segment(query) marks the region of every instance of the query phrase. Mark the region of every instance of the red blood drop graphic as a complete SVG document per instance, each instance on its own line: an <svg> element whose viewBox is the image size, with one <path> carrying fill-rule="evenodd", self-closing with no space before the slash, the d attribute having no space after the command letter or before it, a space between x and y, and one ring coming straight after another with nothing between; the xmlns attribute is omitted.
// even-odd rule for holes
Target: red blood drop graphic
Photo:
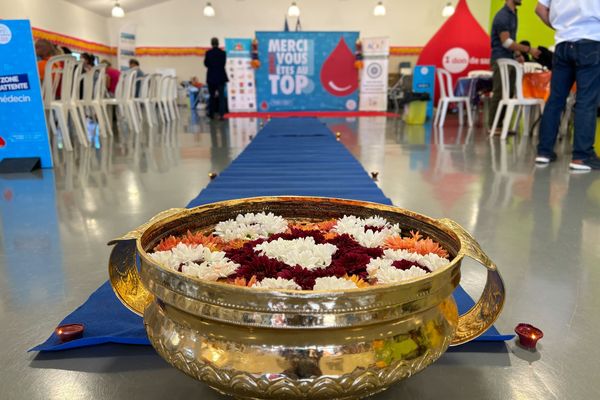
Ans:
<svg viewBox="0 0 600 400"><path fill-rule="evenodd" d="M452 74L454 82L459 78L467 75L470 70L489 70L491 51L490 44L490 37L473 16L465 0L459 0L455 13L444 24L423 49L418 60L418 65L431 65L448 70ZM436 95L436 103L439 93L439 89Z"/></svg>
<svg viewBox="0 0 600 400"><path fill-rule="evenodd" d="M358 71L354 66L354 55L342 37L334 50L325 61L322 66L320 75L321 83L325 90L329 93L337 97L343 97L351 94L358 89Z"/></svg>
<svg viewBox="0 0 600 400"><path fill-rule="evenodd" d="M6 146L6 142L3 137L0 136L0 148L1 148Z"/></svg>

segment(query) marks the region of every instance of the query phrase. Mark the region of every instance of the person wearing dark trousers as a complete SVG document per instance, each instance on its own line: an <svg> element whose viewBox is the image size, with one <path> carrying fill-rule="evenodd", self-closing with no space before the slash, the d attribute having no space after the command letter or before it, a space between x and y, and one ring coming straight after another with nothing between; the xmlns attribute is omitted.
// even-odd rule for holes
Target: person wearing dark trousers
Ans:
<svg viewBox="0 0 600 400"><path fill-rule="evenodd" d="M204 65L207 69L207 83L209 91L209 116L212 120L218 114L219 118L223 119L226 108L226 102L225 85L228 81L225 68L226 62L226 52L219 48L219 40L216 38L211 38L211 44L212 48L205 53Z"/></svg>
<svg viewBox="0 0 600 400"><path fill-rule="evenodd" d="M597 112L600 101L600 0L539 0L535 11L545 24L555 30L556 48L554 55L550 97L545 107L540 127L540 136L535 163L544 165L556 160L557 156L554 149L566 100L576 82L576 96L574 130L574 139L570 169L576 172L585 172L600 168L600 160L594 151Z"/></svg>
<svg viewBox="0 0 600 400"><path fill-rule="evenodd" d="M537 48L517 43L516 38L518 26L517 7L521 5L522 0L505 0L505 6L497 12L493 20L491 34L491 45L492 49L491 58L493 73L493 96L491 101L489 119L489 125L491 126L500 102L502 98L502 84L499 66L497 61L500 59L515 59L515 52L530 54L536 59L541 53ZM515 76L514 71L511 70L510 82L511 94L514 89ZM502 117L499 121L503 121Z"/></svg>

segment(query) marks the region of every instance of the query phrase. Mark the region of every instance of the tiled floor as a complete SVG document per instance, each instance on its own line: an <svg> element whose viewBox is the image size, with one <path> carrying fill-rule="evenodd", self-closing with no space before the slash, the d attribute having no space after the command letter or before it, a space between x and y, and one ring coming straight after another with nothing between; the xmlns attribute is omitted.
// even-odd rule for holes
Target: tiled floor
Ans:
<svg viewBox="0 0 600 400"><path fill-rule="evenodd" d="M531 322L546 332L537 354L522 350L513 343L469 345L444 355L437 363L375 398L380 399L600 399L598 332L600 328L600 172L577 175L568 172L568 140L560 143L558 162L544 169L533 165L534 149L531 138L489 141L482 128L464 129L453 126L440 133L429 126L406 126L397 119L365 118L326 121L368 171L378 171L380 188L399 206L437 217L450 217L471 231L501 270L508 289L507 306L496 325L502 332L510 332L518 322ZM44 340L60 319L79 305L107 278L108 239L121 235L165 208L185 206L209 181L208 172L223 170L256 133L259 121L243 120L210 123L188 113L185 121L169 127L147 130L137 138L125 137L97 141L92 149L76 149L73 153L55 152L56 167L30 176L0 176L0 362L0 399L106 399L221 398L214 391L169 367L149 347L105 346L54 354L25 353L28 348ZM486 272L473 262L465 264L462 284L475 298L481 291Z"/></svg>

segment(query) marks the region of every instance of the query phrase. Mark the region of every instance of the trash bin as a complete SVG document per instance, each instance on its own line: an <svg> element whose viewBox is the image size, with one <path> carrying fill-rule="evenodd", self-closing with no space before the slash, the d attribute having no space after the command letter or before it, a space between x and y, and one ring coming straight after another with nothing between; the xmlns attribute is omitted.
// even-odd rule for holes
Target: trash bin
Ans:
<svg viewBox="0 0 600 400"><path fill-rule="evenodd" d="M430 98L429 93L409 93L405 101L404 114L403 118L406 123L412 125L422 125L425 123L427 114L427 105Z"/></svg>

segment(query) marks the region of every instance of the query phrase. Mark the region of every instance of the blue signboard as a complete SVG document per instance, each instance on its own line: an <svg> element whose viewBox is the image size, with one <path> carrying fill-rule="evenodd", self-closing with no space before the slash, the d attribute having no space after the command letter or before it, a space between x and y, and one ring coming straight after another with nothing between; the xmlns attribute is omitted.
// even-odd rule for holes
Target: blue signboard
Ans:
<svg viewBox="0 0 600 400"><path fill-rule="evenodd" d="M29 21L25 20L0 20L0 160L5 158L34 157L40 157L42 168L52 168L52 163L51 153L44 112L31 29Z"/></svg>
<svg viewBox="0 0 600 400"><path fill-rule="evenodd" d="M414 69L413 78L413 91L419 93L428 93L430 97L427 107L427 118L431 118L433 115L433 104L435 96L435 74L436 70L435 66L416 65Z"/></svg>
<svg viewBox="0 0 600 400"><path fill-rule="evenodd" d="M355 44L359 36L358 32L257 32L258 50L261 67L256 71L258 111L295 111L340 110L354 111L358 108L359 74L354 65L354 52Z"/></svg>
<svg viewBox="0 0 600 400"><path fill-rule="evenodd" d="M225 48L228 58L251 58L251 52L252 40L247 38L225 38Z"/></svg>

